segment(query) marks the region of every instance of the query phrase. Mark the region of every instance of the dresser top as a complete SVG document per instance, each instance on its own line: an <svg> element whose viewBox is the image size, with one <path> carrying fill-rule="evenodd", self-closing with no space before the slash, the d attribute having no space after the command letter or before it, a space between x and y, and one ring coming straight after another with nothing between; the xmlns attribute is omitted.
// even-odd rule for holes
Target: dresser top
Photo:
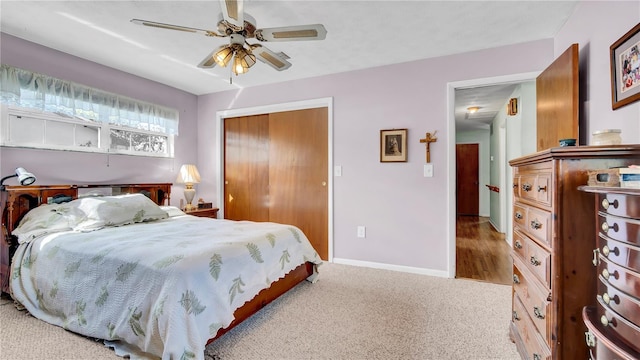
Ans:
<svg viewBox="0 0 640 360"><path fill-rule="evenodd" d="M572 146L551 148L510 160L509 163L511 166L515 166L547 161L553 159L565 159L578 158L582 159L589 158L605 158L609 157L622 158L630 158L637 157L640 164L640 144L626 144L624 145L588 146Z"/></svg>
<svg viewBox="0 0 640 360"><path fill-rule="evenodd" d="M582 191L594 193L614 193L630 195L640 195L640 188L636 188L618 187L611 186L607 187L603 186L581 186L577 188Z"/></svg>

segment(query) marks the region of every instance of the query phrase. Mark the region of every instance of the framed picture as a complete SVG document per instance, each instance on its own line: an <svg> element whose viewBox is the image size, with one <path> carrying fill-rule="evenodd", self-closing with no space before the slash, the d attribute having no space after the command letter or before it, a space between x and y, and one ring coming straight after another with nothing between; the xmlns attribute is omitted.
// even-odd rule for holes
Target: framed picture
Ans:
<svg viewBox="0 0 640 360"><path fill-rule="evenodd" d="M407 129L389 129L389 130L380 130L380 162L407 162Z"/></svg>
<svg viewBox="0 0 640 360"><path fill-rule="evenodd" d="M610 50L611 75L612 107L614 110L631 103L640 99L640 24L638 24L613 44L611 45Z"/></svg>

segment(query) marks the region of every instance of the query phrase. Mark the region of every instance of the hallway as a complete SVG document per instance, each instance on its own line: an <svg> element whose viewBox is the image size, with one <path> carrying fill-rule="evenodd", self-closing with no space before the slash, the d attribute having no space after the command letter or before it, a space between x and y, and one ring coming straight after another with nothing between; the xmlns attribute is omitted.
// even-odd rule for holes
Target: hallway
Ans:
<svg viewBox="0 0 640 360"><path fill-rule="evenodd" d="M456 220L456 278L465 278L499 284L512 285L512 261L510 255L511 250L505 239L505 235L498 232L491 225L488 217L468 216L458 216Z"/></svg>

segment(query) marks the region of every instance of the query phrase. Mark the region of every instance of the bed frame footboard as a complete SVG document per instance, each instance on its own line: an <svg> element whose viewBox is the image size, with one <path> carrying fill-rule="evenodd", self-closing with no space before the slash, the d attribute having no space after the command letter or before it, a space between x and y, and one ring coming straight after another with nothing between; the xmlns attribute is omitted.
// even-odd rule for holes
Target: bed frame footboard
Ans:
<svg viewBox="0 0 640 360"><path fill-rule="evenodd" d="M309 262L305 262L293 270L284 277L275 282L268 288L261 291L251 300L247 302L241 307L234 312L234 321L227 327L219 330L214 338L209 339L207 344L211 343L263 308L271 302L314 274L314 269L315 265Z"/></svg>

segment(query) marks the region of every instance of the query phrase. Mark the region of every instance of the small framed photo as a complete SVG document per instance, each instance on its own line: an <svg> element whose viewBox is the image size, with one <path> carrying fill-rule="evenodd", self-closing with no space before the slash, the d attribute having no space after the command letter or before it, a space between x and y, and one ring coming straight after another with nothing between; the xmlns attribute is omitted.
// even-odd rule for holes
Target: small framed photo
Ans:
<svg viewBox="0 0 640 360"><path fill-rule="evenodd" d="M389 130L380 130L380 162L407 162L407 129L389 129Z"/></svg>
<svg viewBox="0 0 640 360"><path fill-rule="evenodd" d="M631 103L640 100L640 23L611 45L610 50L611 76L612 106L614 110Z"/></svg>

